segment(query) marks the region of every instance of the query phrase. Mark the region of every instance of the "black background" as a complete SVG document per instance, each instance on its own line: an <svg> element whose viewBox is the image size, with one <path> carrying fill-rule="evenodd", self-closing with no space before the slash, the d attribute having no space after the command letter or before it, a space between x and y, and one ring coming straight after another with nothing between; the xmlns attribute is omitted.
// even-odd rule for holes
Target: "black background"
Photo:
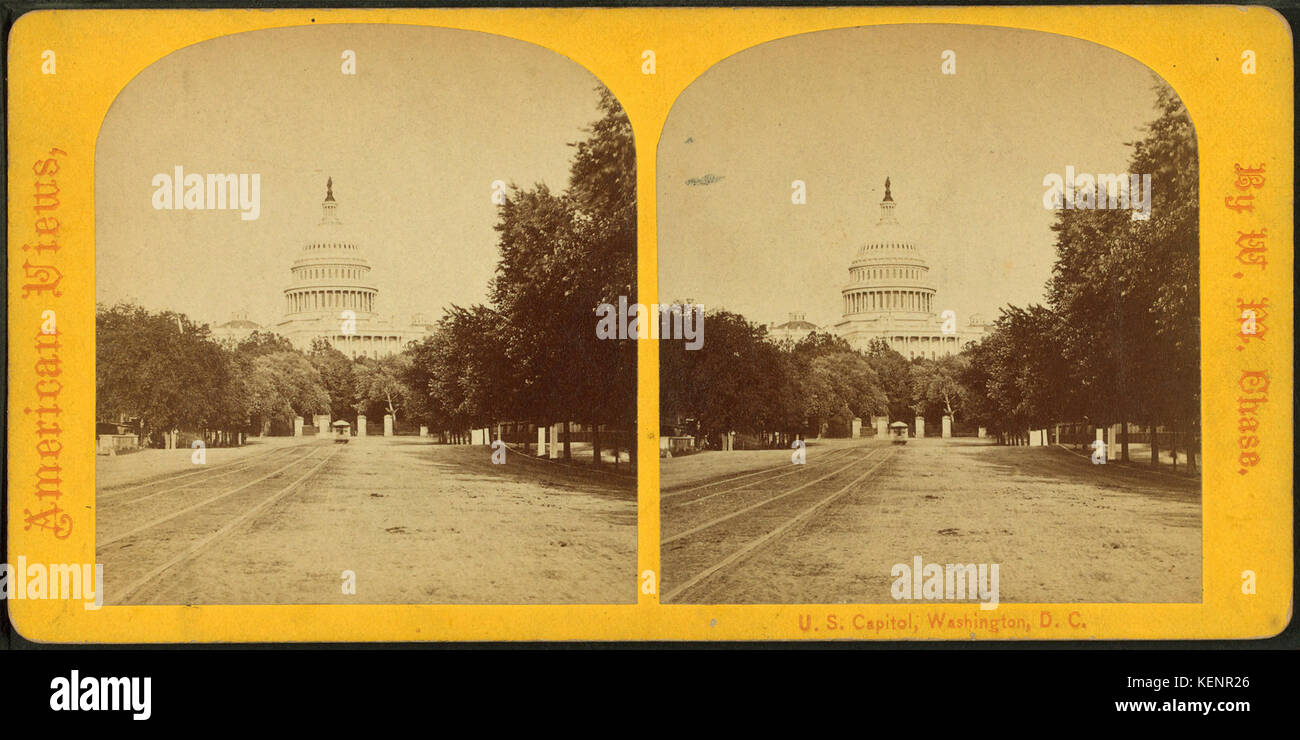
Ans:
<svg viewBox="0 0 1300 740"><path fill-rule="evenodd" d="M29 642L13 631L0 600L0 733L64 731L74 724L130 731L164 726L194 733L231 728L258 733L354 728L401 735L488 734L511 726L538 733L589 734L753 732L806 735L934 734L962 730L985 733L1046 734L1104 722L1122 726L1208 724L1292 734L1300 698L1300 634L1294 621L1275 639L1239 641L1185 641L961 643L527 643L523 644L54 646ZM152 719L132 722L129 712L52 712L50 681L75 669L84 676L151 676ZM421 7L404 3L352 2L233 3L97 2L12 3L0 1L6 50L9 28L22 13L39 8L238 7ZM1249 700L1249 714L1119 714L1115 700ZM1128 677L1249 676L1249 688L1127 689ZM739 3L696 2L528 2L526 6L731 6ZM1255 4L1273 6L1295 27L1300 16L1299 0ZM860 5L835 1L814 3L746 2L745 6ZM514 7L525 3L445 3L445 7ZM6 506L0 507L0 544L7 535ZM940 5L936 2L878 2L871 5ZM1019 5L991 0L980 5Z"/></svg>

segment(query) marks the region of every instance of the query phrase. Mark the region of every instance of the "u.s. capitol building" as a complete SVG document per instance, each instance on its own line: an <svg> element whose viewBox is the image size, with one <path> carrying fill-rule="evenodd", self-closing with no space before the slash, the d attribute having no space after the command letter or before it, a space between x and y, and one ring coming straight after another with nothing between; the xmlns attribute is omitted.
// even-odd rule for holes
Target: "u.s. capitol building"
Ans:
<svg viewBox="0 0 1300 740"><path fill-rule="evenodd" d="M976 342L986 334L986 325L979 316L972 316L963 324L955 314L946 315L935 301L937 289L930 277L930 267L921 251L896 217L890 183L887 177L878 220L868 241L857 248L848 268L849 280L841 289L842 317L837 323L820 329L843 337L854 349L865 351L873 339L883 339L891 348L908 358L921 357L933 359L958 353L970 343ZM819 329L796 314L787 322L767 326L769 336L779 339L797 339Z"/></svg>
<svg viewBox="0 0 1300 740"><path fill-rule="evenodd" d="M377 313L379 290L370 277L371 268L356 238L344 228L332 190L332 178L326 182L327 190L321 220L305 240L290 267L291 282L282 292L283 318L277 323L262 328L242 315L212 328L214 336L237 340L256 330L272 332L288 339L300 350L308 350L315 339L322 338L349 357L381 357L401 352L407 343L429 335L435 327L418 314L403 326Z"/></svg>

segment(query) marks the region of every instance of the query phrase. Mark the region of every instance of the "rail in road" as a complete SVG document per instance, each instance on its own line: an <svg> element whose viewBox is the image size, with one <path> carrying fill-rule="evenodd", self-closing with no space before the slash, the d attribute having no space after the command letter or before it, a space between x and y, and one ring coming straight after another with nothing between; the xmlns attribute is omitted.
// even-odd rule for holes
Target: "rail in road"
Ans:
<svg viewBox="0 0 1300 740"><path fill-rule="evenodd" d="M786 465L676 491L663 497L661 555L665 583L664 602L679 601L683 596L704 590L711 579L740 563L761 548L779 539L854 489L897 454L897 447L846 447L803 465Z"/></svg>
<svg viewBox="0 0 1300 740"><path fill-rule="evenodd" d="M201 551L248 522L301 485L338 454L342 446L317 442L281 448L214 468L209 472L193 471L138 485L119 487L97 514L97 559L105 565L105 577L114 584L107 596L113 604L127 604L156 584L165 573L198 555ZM134 490L135 496L124 495Z"/></svg>
<svg viewBox="0 0 1300 740"><path fill-rule="evenodd" d="M846 447L832 450L815 457L803 467L787 463L685 488L669 489L661 493L660 500L667 506L683 505L705 500L721 495L749 488L765 482L797 473L809 466L816 466L861 448ZM735 484L730 487L725 484ZM682 499L682 495L689 498Z"/></svg>
<svg viewBox="0 0 1300 740"><path fill-rule="evenodd" d="M204 485L210 481L249 469L277 457L283 457L283 453L297 449L302 445L278 447L248 455L238 460L219 465L195 465L196 469L189 472L168 475L141 482L101 488L96 491L96 508L101 510L143 503L159 495ZM136 495L127 496L128 492Z"/></svg>

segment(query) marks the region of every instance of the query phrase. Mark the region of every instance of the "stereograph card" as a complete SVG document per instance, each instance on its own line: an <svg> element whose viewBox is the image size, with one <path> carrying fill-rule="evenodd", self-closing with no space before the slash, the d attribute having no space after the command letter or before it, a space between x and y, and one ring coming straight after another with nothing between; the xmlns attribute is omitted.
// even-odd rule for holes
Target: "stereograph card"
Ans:
<svg viewBox="0 0 1300 740"><path fill-rule="evenodd" d="M701 640L1072 640L1258 638L1280 633L1292 612L1293 62L1288 23L1266 7L1155 7L315 10L54 10L20 16L9 42L8 551L0 583L18 633L56 643Z"/></svg>

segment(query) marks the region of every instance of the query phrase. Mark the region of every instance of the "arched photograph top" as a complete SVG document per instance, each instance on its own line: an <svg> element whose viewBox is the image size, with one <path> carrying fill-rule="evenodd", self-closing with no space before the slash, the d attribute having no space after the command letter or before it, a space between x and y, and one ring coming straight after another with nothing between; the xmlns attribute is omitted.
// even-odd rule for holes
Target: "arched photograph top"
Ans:
<svg viewBox="0 0 1300 740"><path fill-rule="evenodd" d="M663 600L682 603L886 603L944 599L974 604L1072 602L1201 602L1199 232L1197 139L1191 117L1175 91L1139 61L1101 45L1065 36L1008 28L931 24L848 28L787 37L737 53L708 69L674 101L656 154L660 297L703 306L708 339L700 350L660 343Z"/></svg>
<svg viewBox="0 0 1300 740"><path fill-rule="evenodd" d="M175 51L141 71L117 96L99 132L95 164L96 402L96 540L108 604L441 604L631 603L636 600L635 346L596 338L594 312L634 289L636 246L635 154L630 124L618 100L587 69L544 47L485 33L415 26L332 24L261 30L221 37Z"/></svg>

